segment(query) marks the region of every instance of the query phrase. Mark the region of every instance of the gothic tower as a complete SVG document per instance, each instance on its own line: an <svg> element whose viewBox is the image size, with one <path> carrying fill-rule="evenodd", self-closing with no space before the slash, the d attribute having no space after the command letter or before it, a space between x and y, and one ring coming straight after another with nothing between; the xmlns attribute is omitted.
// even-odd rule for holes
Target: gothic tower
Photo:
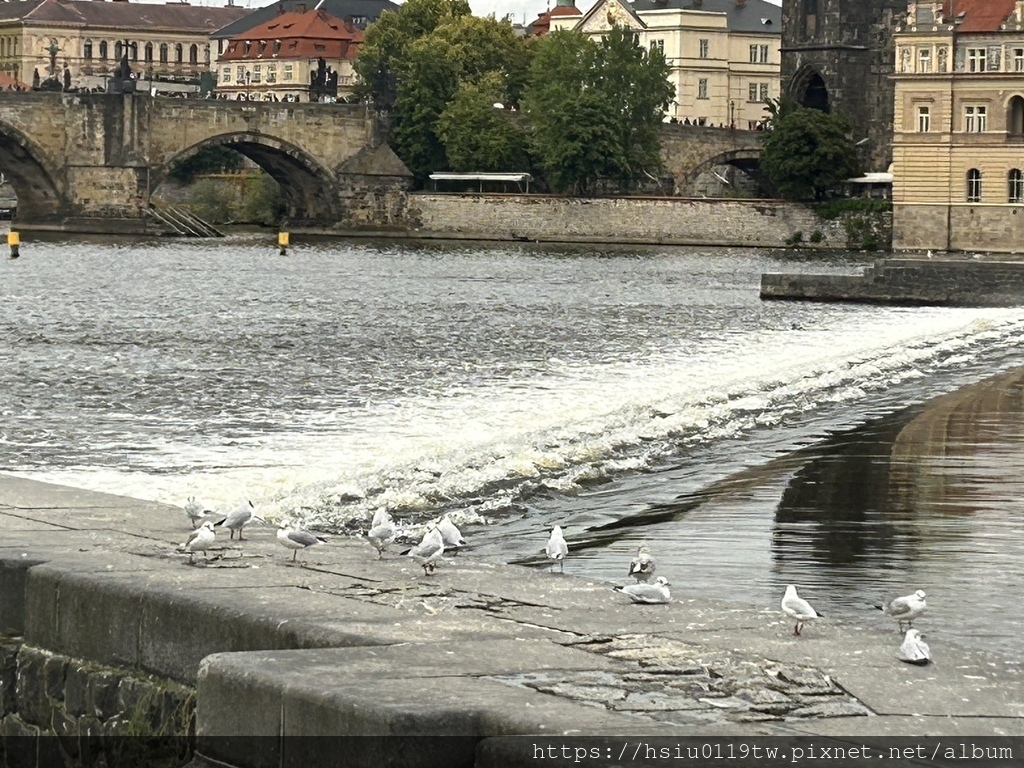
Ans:
<svg viewBox="0 0 1024 768"><path fill-rule="evenodd" d="M842 113L854 128L854 140L860 142L867 171L885 171L892 159L891 149L894 105L894 88L890 77L894 70L893 36L896 25L906 17L908 0L783 0L782 57L782 93L803 105Z"/></svg>

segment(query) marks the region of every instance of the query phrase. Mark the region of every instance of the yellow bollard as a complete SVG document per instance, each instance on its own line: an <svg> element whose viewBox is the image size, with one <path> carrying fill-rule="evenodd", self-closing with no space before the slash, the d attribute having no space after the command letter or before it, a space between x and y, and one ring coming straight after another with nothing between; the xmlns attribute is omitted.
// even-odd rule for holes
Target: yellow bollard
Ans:
<svg viewBox="0 0 1024 768"><path fill-rule="evenodd" d="M289 244L289 232L279 232L278 239L278 244L280 248L279 255L287 255L287 248Z"/></svg>
<svg viewBox="0 0 1024 768"><path fill-rule="evenodd" d="M10 250L10 258L14 259L19 257L19 252L20 238L18 233L14 231L10 231L7 236L7 240Z"/></svg>

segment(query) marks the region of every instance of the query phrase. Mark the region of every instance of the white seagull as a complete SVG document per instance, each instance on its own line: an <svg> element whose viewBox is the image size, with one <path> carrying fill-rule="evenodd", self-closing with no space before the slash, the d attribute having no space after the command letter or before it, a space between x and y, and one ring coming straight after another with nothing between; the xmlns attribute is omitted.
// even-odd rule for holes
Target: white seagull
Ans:
<svg viewBox="0 0 1024 768"><path fill-rule="evenodd" d="M930 650L928 645L922 640L923 636L917 629L909 629L906 633L905 638L900 647L899 657L901 661L920 666L927 666L931 661Z"/></svg>
<svg viewBox="0 0 1024 768"><path fill-rule="evenodd" d="M375 513L372 523L372 526L367 535L367 537L378 553L378 559L382 558L383 552L394 540L397 534L397 529L387 510L382 509Z"/></svg>
<svg viewBox="0 0 1024 768"><path fill-rule="evenodd" d="M568 547L563 535L561 527L556 525L552 531L546 546L546 554L549 559L559 562L561 567L561 572L564 572L564 560L568 552ZM553 570L553 561L551 567Z"/></svg>
<svg viewBox="0 0 1024 768"><path fill-rule="evenodd" d="M421 564L425 575L434 572L436 562L441 559L444 551L444 540L435 523L429 523L420 543L406 554Z"/></svg>
<svg viewBox="0 0 1024 768"><path fill-rule="evenodd" d="M285 547L293 550L293 562L295 561L299 550L305 549L320 543L326 543L326 539L315 535L288 521L282 521L277 532L277 540Z"/></svg>
<svg viewBox="0 0 1024 768"><path fill-rule="evenodd" d="M781 602L781 609L788 615L796 620L794 635L799 636L805 622L822 617L808 602L798 596L796 587L792 584L787 586L785 594Z"/></svg>
<svg viewBox="0 0 1024 768"><path fill-rule="evenodd" d="M201 520L207 515L208 511L196 500L194 496L190 496L184 508L184 510L189 519L191 525L193 529L199 526Z"/></svg>
<svg viewBox="0 0 1024 768"><path fill-rule="evenodd" d="M638 583L648 583L655 572L655 564L653 558L651 558L649 549L645 544L638 547L636 556L632 559L629 566L628 575L632 576Z"/></svg>
<svg viewBox="0 0 1024 768"><path fill-rule="evenodd" d="M445 514L438 523L438 529L441 534L446 548L453 548L457 551L467 544L458 528L450 519L449 515Z"/></svg>
<svg viewBox="0 0 1024 768"><path fill-rule="evenodd" d="M668 588L670 584L666 578L658 576L653 584L643 583L638 583L622 587L615 587L614 590L629 596L634 603L657 604L670 602L670 592Z"/></svg>
<svg viewBox="0 0 1024 768"><path fill-rule="evenodd" d="M189 564L194 564L194 553L200 551L204 552L204 557L207 557L207 551L215 544L216 536L212 522L206 521L197 529L190 534L188 538L179 548L190 555Z"/></svg>
<svg viewBox="0 0 1024 768"><path fill-rule="evenodd" d="M886 604L875 606L898 623L898 631L904 632L904 622L909 630L912 626L912 621L924 613L926 609L925 591L918 590L912 594L895 598Z"/></svg>
<svg viewBox="0 0 1024 768"><path fill-rule="evenodd" d="M216 526L222 526L227 528L231 531L230 538L233 539L236 531L240 541L243 539L242 532L243 527L253 518L253 503L249 501L227 514L225 518L214 524Z"/></svg>

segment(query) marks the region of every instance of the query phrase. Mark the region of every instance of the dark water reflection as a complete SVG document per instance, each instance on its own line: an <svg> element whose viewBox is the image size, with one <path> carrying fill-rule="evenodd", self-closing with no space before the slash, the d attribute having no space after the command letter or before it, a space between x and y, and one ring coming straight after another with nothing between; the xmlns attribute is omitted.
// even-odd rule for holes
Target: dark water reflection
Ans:
<svg viewBox="0 0 1024 768"><path fill-rule="evenodd" d="M622 582L630 551L642 541L652 547L678 598L694 594L774 608L788 583L794 583L827 615L877 626L881 633L895 628L872 607L885 597L925 589L930 611L919 621L939 648L943 642L977 645L1017 657L1024 620L1018 591L1024 579L1024 369L1018 369L841 432L800 439L813 444L777 455L762 465L741 469L691 492L578 533L571 570ZM581 523L598 517L598 509L620 494L613 488L581 501L575 520ZM646 479L649 488L684 483L689 470L680 467Z"/></svg>

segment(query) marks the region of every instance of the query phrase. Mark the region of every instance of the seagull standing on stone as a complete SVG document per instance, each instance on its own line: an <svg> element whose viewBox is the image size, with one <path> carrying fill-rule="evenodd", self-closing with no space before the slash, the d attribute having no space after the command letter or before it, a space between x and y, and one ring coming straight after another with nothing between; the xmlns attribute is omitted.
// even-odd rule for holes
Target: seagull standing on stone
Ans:
<svg viewBox="0 0 1024 768"><path fill-rule="evenodd" d="M804 623L808 621L822 617L808 602L798 596L796 587L792 584L787 586L785 594L781 602L782 611L796 620L794 631L794 636L800 636Z"/></svg>
<svg viewBox="0 0 1024 768"><path fill-rule="evenodd" d="M649 549L645 544L638 547L636 556L632 559L629 566L628 575L632 576L638 583L648 583L653 576L655 571L655 564L653 558L651 558Z"/></svg>
<svg viewBox="0 0 1024 768"><path fill-rule="evenodd" d="M277 540L285 547L293 550L293 561L295 563L298 551L314 546L320 543L326 543L326 539L315 535L288 521L282 521L277 532Z"/></svg>
<svg viewBox="0 0 1024 768"><path fill-rule="evenodd" d="M931 661L930 650L928 645L923 640L923 636L917 629L908 629L903 642L900 647L899 657L901 661L920 666L927 666Z"/></svg>
<svg viewBox="0 0 1024 768"><path fill-rule="evenodd" d="M384 509L380 509L375 514L369 531L367 537L378 553L378 559L382 558L383 552L394 540L397 534L397 529L388 512Z"/></svg>
<svg viewBox="0 0 1024 768"><path fill-rule="evenodd" d="M421 564L425 575L432 574L435 568L436 562L441 559L444 551L444 540L435 523L429 523L420 543L406 554Z"/></svg>
<svg viewBox="0 0 1024 768"><path fill-rule="evenodd" d="M657 604L670 602L670 592L668 588L670 584L666 578L659 576L653 584L643 583L638 583L621 587L615 587L614 590L629 596L634 603Z"/></svg>
<svg viewBox="0 0 1024 768"><path fill-rule="evenodd" d="M194 553L201 550L207 558L207 552L214 544L216 537L212 522L206 521L199 528L192 532L186 541L181 545L180 549L188 553L190 558L188 564L194 564Z"/></svg>
<svg viewBox="0 0 1024 768"><path fill-rule="evenodd" d="M462 547L466 546L466 542L458 528L450 519L449 514L445 514L438 524L438 529L442 536L446 548L453 548L457 551Z"/></svg>
<svg viewBox="0 0 1024 768"><path fill-rule="evenodd" d="M552 531L546 546L546 556L553 561L551 566L552 570L555 561L559 562L561 567L561 572L564 572L564 561L568 551L568 547L563 535L561 527L556 525Z"/></svg>
<svg viewBox="0 0 1024 768"><path fill-rule="evenodd" d="M236 531L240 541L243 540L242 531L243 527L253 518L253 512L254 508L252 502L248 501L231 512L222 520L214 524L216 526L222 526L227 528L231 531L230 538L233 539Z"/></svg>
<svg viewBox="0 0 1024 768"><path fill-rule="evenodd" d="M875 606L898 623L898 631L904 632L904 622L909 630L912 626L912 621L924 613L926 608L925 591L918 590L912 594L895 598L886 604Z"/></svg>

